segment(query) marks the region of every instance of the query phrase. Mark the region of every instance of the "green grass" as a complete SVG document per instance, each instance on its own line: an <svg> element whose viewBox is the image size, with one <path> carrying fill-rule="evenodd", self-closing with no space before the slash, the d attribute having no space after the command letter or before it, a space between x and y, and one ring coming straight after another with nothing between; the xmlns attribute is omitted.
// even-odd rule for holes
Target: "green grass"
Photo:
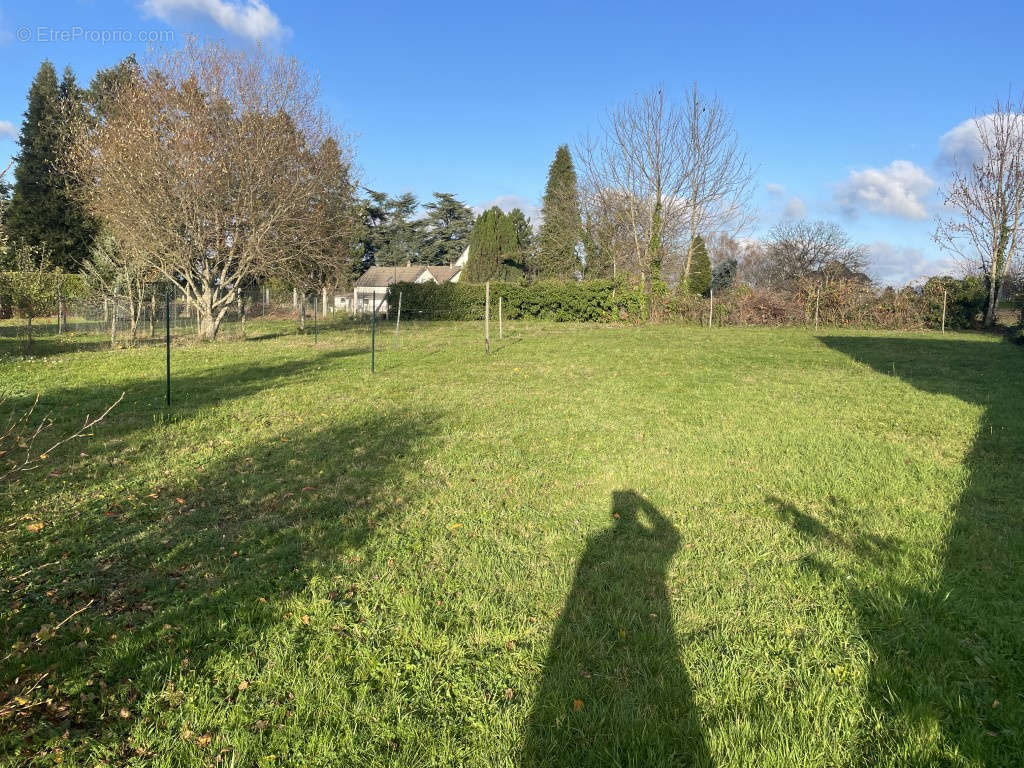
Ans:
<svg viewBox="0 0 1024 768"><path fill-rule="evenodd" d="M20 405L39 392L63 430L127 392L107 422L0 500L0 693L19 713L0 721L0 763L13 765L506 766L1012 766L1024 755L1024 476L1024 354L988 336L825 332L816 337L803 330L589 327L519 324L485 357L475 324L410 326L398 351L383 332L376 374L370 375L365 327L301 337L253 327L267 338L174 349L174 407L163 409L162 349L67 352L52 344L38 358L0 360L0 389Z"/></svg>

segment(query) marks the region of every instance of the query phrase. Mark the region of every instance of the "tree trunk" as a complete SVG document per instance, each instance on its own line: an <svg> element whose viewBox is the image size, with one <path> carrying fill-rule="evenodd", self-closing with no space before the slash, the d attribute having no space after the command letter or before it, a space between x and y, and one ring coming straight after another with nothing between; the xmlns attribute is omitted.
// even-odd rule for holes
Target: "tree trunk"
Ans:
<svg viewBox="0 0 1024 768"><path fill-rule="evenodd" d="M66 328L65 315L65 306L63 296L58 288L57 297L57 331L58 335L63 334Z"/></svg>
<svg viewBox="0 0 1024 768"><path fill-rule="evenodd" d="M983 322L984 327L993 327L995 320L998 295L998 286L999 268L998 259L994 258L992 264L989 274L989 295L985 314Z"/></svg>
<svg viewBox="0 0 1024 768"><path fill-rule="evenodd" d="M204 307L197 308L196 316L197 322L197 338L201 341L215 341L219 327L219 320L211 311Z"/></svg>
<svg viewBox="0 0 1024 768"><path fill-rule="evenodd" d="M224 315L223 309L220 313L215 313L211 299L208 301L203 301L200 305L196 307L197 335L198 340L206 342L216 340L220 325Z"/></svg>
<svg viewBox="0 0 1024 768"><path fill-rule="evenodd" d="M129 342L129 347L135 347L137 340L137 330L141 318L142 304L141 300L136 300L133 295L128 301Z"/></svg>
<svg viewBox="0 0 1024 768"><path fill-rule="evenodd" d="M194 305L198 341L215 341L219 327L219 318L214 312L214 300L213 287L206 285L201 295L197 297L196 302L189 302L190 309Z"/></svg>
<svg viewBox="0 0 1024 768"><path fill-rule="evenodd" d="M241 330L241 335L244 340L246 337L246 320L245 303L243 295L239 294L237 301L238 303L238 308Z"/></svg>

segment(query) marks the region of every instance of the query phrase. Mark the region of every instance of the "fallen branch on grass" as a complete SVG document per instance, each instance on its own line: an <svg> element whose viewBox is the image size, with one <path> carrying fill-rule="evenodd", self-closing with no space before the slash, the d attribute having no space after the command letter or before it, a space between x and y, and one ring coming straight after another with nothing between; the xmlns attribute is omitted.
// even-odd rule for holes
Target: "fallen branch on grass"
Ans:
<svg viewBox="0 0 1024 768"><path fill-rule="evenodd" d="M33 417L39 402L38 394L32 405L20 416L13 414L9 419L7 425L0 434L0 460L7 459L7 467L0 469L0 483L13 483L17 475L37 469L53 452L69 442L90 435L90 430L105 419L114 408L123 401L126 393L122 393L119 398L97 417L93 418L87 415L82 426L75 432L56 441L45 450L37 453L34 447L39 437L55 423L49 414L33 425ZM18 453L20 459L8 458L12 453Z"/></svg>

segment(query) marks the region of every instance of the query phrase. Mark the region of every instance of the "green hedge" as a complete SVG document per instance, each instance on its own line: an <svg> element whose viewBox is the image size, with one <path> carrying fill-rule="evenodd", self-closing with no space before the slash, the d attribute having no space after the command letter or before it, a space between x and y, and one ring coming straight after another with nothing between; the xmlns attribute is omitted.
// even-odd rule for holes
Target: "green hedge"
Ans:
<svg viewBox="0 0 1024 768"><path fill-rule="evenodd" d="M531 284L491 283L492 314L496 317L498 297L502 298L503 314L508 319L529 318L569 322L602 322L643 319L646 315L646 299L639 290L625 287L613 281L601 280L580 282L543 281ZM388 287L388 307L398 307L398 292L402 292L402 315L412 319L470 320L483 319L486 287L480 284L454 283L440 285L432 283L401 283Z"/></svg>
<svg viewBox="0 0 1024 768"><path fill-rule="evenodd" d="M950 277L935 277L928 280L922 292L926 305L925 319L928 326L934 328L941 327L943 294L946 290L946 327L954 329L971 328L979 321L986 307L987 297L984 279L974 276L961 279Z"/></svg>

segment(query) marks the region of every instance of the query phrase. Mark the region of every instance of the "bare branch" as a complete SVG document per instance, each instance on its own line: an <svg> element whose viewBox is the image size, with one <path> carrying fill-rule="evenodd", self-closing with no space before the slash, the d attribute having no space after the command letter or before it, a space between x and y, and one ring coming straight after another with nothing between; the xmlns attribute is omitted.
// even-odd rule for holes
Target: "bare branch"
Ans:
<svg viewBox="0 0 1024 768"><path fill-rule="evenodd" d="M122 393L119 398L104 410L99 416L92 418L87 415L81 427L73 433L65 436L51 444L47 449L37 453L35 444L42 434L54 424L49 414L33 424L33 416L38 405L38 395L30 407L19 416L12 416L0 436L0 459L8 456L16 449L24 456L19 460L8 459L9 463L7 467L0 471L0 482L12 482L16 475L36 469L55 451L69 442L89 435L90 430L105 419L113 409L123 401L126 393Z"/></svg>
<svg viewBox="0 0 1024 768"><path fill-rule="evenodd" d="M993 325L1007 278L1020 258L1024 242L1021 229L1024 223L1024 102L997 101L991 113L975 119L977 158L967 167L955 167L944 191L946 213L937 220L934 240L939 246L986 277L989 292L984 324Z"/></svg>

